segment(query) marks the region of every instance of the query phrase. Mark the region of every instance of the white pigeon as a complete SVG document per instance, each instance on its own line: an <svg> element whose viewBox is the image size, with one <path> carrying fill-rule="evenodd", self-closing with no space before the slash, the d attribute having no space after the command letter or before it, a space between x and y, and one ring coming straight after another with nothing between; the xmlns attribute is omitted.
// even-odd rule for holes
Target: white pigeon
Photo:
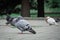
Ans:
<svg viewBox="0 0 60 40"><path fill-rule="evenodd" d="M58 24L55 20L54 18L48 16L47 18L46 16L46 22L50 25L58 25Z"/></svg>

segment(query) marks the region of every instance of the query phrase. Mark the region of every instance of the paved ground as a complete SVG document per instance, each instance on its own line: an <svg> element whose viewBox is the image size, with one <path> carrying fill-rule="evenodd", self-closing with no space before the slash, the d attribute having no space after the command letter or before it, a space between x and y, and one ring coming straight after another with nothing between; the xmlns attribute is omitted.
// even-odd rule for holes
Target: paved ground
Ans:
<svg viewBox="0 0 60 40"><path fill-rule="evenodd" d="M33 27L32 27L37 33L36 34L32 34L28 32L24 32L24 34L20 34L20 32L17 28L13 28L13 27L9 25L10 26L6 26L5 23L7 21L3 20L0 20L0 40L60 40L60 25L56 26L56 25L49 26L44 20L28 20L31 24ZM60 23L59 22L59 24L60 24Z"/></svg>

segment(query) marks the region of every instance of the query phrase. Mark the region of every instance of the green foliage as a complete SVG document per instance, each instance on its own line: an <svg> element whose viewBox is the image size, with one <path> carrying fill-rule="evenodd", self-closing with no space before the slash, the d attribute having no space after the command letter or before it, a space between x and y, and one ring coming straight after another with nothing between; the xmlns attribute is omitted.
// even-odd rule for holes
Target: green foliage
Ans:
<svg viewBox="0 0 60 40"><path fill-rule="evenodd" d="M20 4L16 6L15 9L17 8L21 9L21 4Z"/></svg>
<svg viewBox="0 0 60 40"><path fill-rule="evenodd" d="M37 9L37 3L38 5L37 1L38 0L30 0L31 9Z"/></svg>
<svg viewBox="0 0 60 40"><path fill-rule="evenodd" d="M44 11L47 12L60 12L60 0L55 1L57 0L44 0Z"/></svg>

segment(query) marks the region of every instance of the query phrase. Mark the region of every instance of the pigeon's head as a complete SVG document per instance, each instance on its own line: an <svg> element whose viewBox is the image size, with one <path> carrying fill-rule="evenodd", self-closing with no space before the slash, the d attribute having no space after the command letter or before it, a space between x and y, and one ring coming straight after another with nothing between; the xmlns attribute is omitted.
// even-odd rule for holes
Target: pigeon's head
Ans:
<svg viewBox="0 0 60 40"><path fill-rule="evenodd" d="M52 17L48 16L45 18L48 19Z"/></svg>
<svg viewBox="0 0 60 40"><path fill-rule="evenodd" d="M6 20L7 21L12 21L13 19L13 18L9 16L11 15L7 15Z"/></svg>
<svg viewBox="0 0 60 40"><path fill-rule="evenodd" d="M48 17L50 16L46 17L48 19L51 17Z"/></svg>

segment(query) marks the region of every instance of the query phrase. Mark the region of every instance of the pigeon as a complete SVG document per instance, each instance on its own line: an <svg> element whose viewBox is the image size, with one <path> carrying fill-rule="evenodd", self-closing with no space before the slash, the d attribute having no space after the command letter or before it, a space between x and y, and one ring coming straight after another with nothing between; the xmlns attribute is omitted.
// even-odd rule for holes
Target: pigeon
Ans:
<svg viewBox="0 0 60 40"><path fill-rule="evenodd" d="M6 17L7 23L6 22L7 25L10 24L13 26L14 26L20 30L22 34L24 31L28 31L34 34L36 34L36 33L32 28L29 22L22 17L23 16L18 16L17 18L13 18L13 17L8 16Z"/></svg>
<svg viewBox="0 0 60 40"><path fill-rule="evenodd" d="M54 18L47 16L46 18L46 22L50 25L58 25L58 24Z"/></svg>

